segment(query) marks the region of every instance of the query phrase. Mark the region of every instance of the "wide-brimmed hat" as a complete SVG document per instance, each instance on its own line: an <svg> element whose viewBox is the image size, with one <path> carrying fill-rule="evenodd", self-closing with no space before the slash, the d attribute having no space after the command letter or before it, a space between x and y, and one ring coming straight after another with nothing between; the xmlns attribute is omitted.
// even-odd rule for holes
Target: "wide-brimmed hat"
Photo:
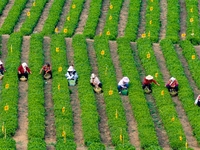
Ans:
<svg viewBox="0 0 200 150"><path fill-rule="evenodd" d="M25 62L21 64L23 65L21 66L25 67L29 67L28 66Z"/></svg>
<svg viewBox="0 0 200 150"><path fill-rule="evenodd" d="M68 71L74 71L73 65L72 67L71 65L68 69Z"/></svg>
<svg viewBox="0 0 200 150"><path fill-rule="evenodd" d="M0 65L4 64L2 63L4 62L0 61Z"/></svg>
<svg viewBox="0 0 200 150"><path fill-rule="evenodd" d="M123 82L128 83L129 82L129 78L127 77L123 77Z"/></svg>
<svg viewBox="0 0 200 150"><path fill-rule="evenodd" d="M91 75L91 78L95 78L96 76L93 72Z"/></svg>
<svg viewBox="0 0 200 150"><path fill-rule="evenodd" d="M177 79L173 77L170 78L171 81L175 81Z"/></svg>
<svg viewBox="0 0 200 150"><path fill-rule="evenodd" d="M153 78L153 76L149 75L145 77L147 80L152 80Z"/></svg>

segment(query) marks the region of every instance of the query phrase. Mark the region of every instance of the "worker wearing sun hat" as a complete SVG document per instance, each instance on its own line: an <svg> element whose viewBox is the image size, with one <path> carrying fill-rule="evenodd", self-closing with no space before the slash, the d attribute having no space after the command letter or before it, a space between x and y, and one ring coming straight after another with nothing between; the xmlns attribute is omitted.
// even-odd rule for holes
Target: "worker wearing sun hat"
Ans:
<svg viewBox="0 0 200 150"><path fill-rule="evenodd" d="M3 65L3 63L0 59L0 72L2 76L6 70L5 69Z"/></svg>
<svg viewBox="0 0 200 150"><path fill-rule="evenodd" d="M170 89L175 89L175 91L178 91L178 81L175 79L177 78L171 77L165 86L169 89L167 90L170 91Z"/></svg>
<svg viewBox="0 0 200 150"><path fill-rule="evenodd" d="M159 86L161 85L159 84L158 84L156 80L153 79L153 76L149 75L147 75L143 80L143 81L142 85L143 83L142 88L144 89L146 87L150 88L148 89L151 90L151 84L152 82Z"/></svg>
<svg viewBox="0 0 200 150"><path fill-rule="evenodd" d="M20 79L23 75L28 81L28 74L32 74L31 71L26 63L25 62L21 64L18 68L18 78L20 81Z"/></svg>
<svg viewBox="0 0 200 150"><path fill-rule="evenodd" d="M68 80L77 80L78 78L77 72L76 71L73 66L72 64L70 67L69 65L69 67L66 74L65 75Z"/></svg>
<svg viewBox="0 0 200 150"><path fill-rule="evenodd" d="M98 87L102 88L102 84L97 76L93 73L92 72L90 79L90 84L94 87L98 88Z"/></svg>
<svg viewBox="0 0 200 150"><path fill-rule="evenodd" d="M122 89L127 88L129 87L129 83L130 81L128 77L124 77L119 81L118 86L117 88L119 93L121 93Z"/></svg>

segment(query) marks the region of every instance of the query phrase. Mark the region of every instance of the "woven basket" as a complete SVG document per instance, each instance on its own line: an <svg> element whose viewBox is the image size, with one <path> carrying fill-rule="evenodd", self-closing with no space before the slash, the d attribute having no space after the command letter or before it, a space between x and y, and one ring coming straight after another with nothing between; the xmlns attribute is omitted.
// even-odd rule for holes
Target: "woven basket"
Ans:
<svg viewBox="0 0 200 150"><path fill-rule="evenodd" d="M76 80L68 80L69 86L75 86L76 84Z"/></svg>
<svg viewBox="0 0 200 150"><path fill-rule="evenodd" d="M94 91L99 94L102 92L102 89L98 87L99 88L94 87Z"/></svg>
<svg viewBox="0 0 200 150"><path fill-rule="evenodd" d="M45 80L46 79L50 79L51 78L51 74L47 73L44 75Z"/></svg>
<svg viewBox="0 0 200 150"><path fill-rule="evenodd" d="M179 95L178 94L178 92L173 89L171 89L170 94L172 97L175 96Z"/></svg>
<svg viewBox="0 0 200 150"><path fill-rule="evenodd" d="M2 80L4 75L1 74L0 76L0 80Z"/></svg>
<svg viewBox="0 0 200 150"><path fill-rule="evenodd" d="M26 79L25 76L23 76L19 79L22 81L27 81L27 77Z"/></svg>
<svg viewBox="0 0 200 150"><path fill-rule="evenodd" d="M151 93L152 92L147 86L144 88L144 92L147 94Z"/></svg>

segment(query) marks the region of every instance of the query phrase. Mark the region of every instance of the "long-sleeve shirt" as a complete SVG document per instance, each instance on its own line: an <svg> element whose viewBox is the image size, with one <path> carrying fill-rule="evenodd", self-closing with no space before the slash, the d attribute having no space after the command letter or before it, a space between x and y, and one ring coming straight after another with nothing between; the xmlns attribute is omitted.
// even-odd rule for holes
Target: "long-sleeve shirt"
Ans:
<svg viewBox="0 0 200 150"><path fill-rule="evenodd" d="M91 78L90 80L90 84L91 83L94 85L99 85L100 81L98 78L99 77L94 77L96 78Z"/></svg>
<svg viewBox="0 0 200 150"><path fill-rule="evenodd" d="M199 94L194 103L194 104L200 106L200 96Z"/></svg>
<svg viewBox="0 0 200 150"><path fill-rule="evenodd" d="M152 82L156 84L157 84L157 81L153 79L152 80L148 80L145 78L144 77L143 84L148 85L152 83Z"/></svg>
<svg viewBox="0 0 200 150"><path fill-rule="evenodd" d="M174 87L178 85L178 81L176 80L173 81L171 80L170 79L166 85L168 85L172 87Z"/></svg>
<svg viewBox="0 0 200 150"><path fill-rule="evenodd" d="M27 71L29 73L32 71L27 67L26 66L26 71L24 70L23 66L21 64L18 68L18 72L21 72L19 73L24 74L26 72Z"/></svg>

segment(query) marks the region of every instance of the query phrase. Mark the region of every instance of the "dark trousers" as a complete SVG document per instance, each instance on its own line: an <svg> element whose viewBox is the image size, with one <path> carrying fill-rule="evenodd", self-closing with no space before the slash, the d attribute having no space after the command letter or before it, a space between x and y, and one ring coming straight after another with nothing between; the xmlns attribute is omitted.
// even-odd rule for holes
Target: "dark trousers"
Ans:
<svg viewBox="0 0 200 150"><path fill-rule="evenodd" d="M28 72L24 72L26 73L21 74L23 73L19 74L18 72L18 78L20 81L20 79L23 75L26 79L27 78L28 81Z"/></svg>
<svg viewBox="0 0 200 150"><path fill-rule="evenodd" d="M151 85L152 84L143 84L142 87L144 90L146 86L149 90L152 90Z"/></svg>
<svg viewBox="0 0 200 150"><path fill-rule="evenodd" d="M2 69L0 69L0 73L3 75L4 74L4 70Z"/></svg>
<svg viewBox="0 0 200 150"><path fill-rule="evenodd" d="M99 82L98 87L102 88L102 83L100 83ZM91 83L91 84L94 88L96 86Z"/></svg>
<svg viewBox="0 0 200 150"><path fill-rule="evenodd" d="M175 89L175 91L178 91L178 86L172 87L169 85L165 86L167 87L169 92L170 92L170 89Z"/></svg>

